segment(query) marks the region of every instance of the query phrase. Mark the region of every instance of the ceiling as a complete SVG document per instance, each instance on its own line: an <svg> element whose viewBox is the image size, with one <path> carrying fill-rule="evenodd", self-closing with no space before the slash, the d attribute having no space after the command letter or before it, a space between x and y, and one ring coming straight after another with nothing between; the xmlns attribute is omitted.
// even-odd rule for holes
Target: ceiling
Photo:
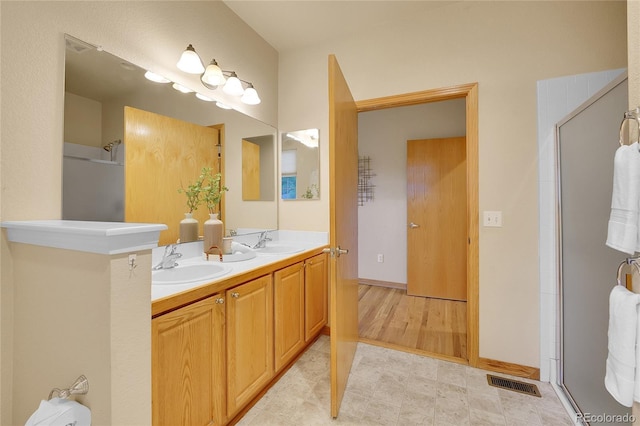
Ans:
<svg viewBox="0 0 640 426"><path fill-rule="evenodd" d="M324 41L361 33L378 28L398 25L404 22L416 21L423 18L435 9L459 1L443 1L421 0L406 1L402 0L371 1L367 0L341 1L319 0L223 0L225 4L272 46L279 52L320 43Z"/></svg>

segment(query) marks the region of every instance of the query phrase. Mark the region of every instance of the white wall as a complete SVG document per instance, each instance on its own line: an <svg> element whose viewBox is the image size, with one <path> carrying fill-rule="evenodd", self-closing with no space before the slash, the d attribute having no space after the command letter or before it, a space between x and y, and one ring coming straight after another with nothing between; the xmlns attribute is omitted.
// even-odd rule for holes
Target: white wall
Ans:
<svg viewBox="0 0 640 426"><path fill-rule="evenodd" d="M360 113L358 119L359 155L370 156L372 172L376 175L371 181L374 186L374 200L358 207L359 278L369 279L407 285L407 217L406 140L464 136L466 131L465 122L465 98L448 101ZM377 263L377 254L384 254L384 263Z"/></svg>
<svg viewBox="0 0 640 426"><path fill-rule="evenodd" d="M356 101L473 82L479 83L479 209L503 211L503 228L480 228L480 357L539 367L539 344L538 201L537 192L538 176L536 122L536 81L549 78L625 67L627 58L626 39L626 3L605 1L497 2L457 2L435 9L433 13L338 40L329 38L319 45L280 53L279 126L282 130L319 126L322 135L327 135L327 56L335 53ZM327 227L328 198L325 191L321 201L314 203L281 203L280 224L285 228ZM322 186L328 188L327 144L322 139Z"/></svg>

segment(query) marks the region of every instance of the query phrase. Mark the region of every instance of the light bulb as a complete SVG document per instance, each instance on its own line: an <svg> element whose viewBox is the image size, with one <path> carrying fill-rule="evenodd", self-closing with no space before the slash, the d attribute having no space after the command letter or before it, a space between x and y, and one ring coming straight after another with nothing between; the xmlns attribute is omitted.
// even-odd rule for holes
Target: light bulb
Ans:
<svg viewBox="0 0 640 426"><path fill-rule="evenodd" d="M223 88L223 92L230 95L235 96L241 96L244 91L241 81L239 80L234 72L227 80Z"/></svg>
<svg viewBox="0 0 640 426"><path fill-rule="evenodd" d="M215 100L199 93L196 93L195 96L200 99L204 101L211 102L212 102Z"/></svg>
<svg viewBox="0 0 640 426"><path fill-rule="evenodd" d="M222 109L231 109L231 107L226 105L227 104L221 103L219 100L217 103L216 101L216 106L217 106Z"/></svg>
<svg viewBox="0 0 640 426"><path fill-rule="evenodd" d="M256 105L260 103L261 101L255 88L250 84L248 88L245 90L243 96L242 94L241 102L242 102L249 105Z"/></svg>
<svg viewBox="0 0 640 426"><path fill-rule="evenodd" d="M202 74L205 70L201 60L199 56L191 44L189 44L185 51L182 54L180 59L176 65L181 70L188 73L195 74Z"/></svg>
<svg viewBox="0 0 640 426"><path fill-rule="evenodd" d="M213 86L221 85L225 83L225 78L222 72L214 58L206 69L204 73L201 78L203 82Z"/></svg>
<svg viewBox="0 0 640 426"><path fill-rule="evenodd" d="M150 71L146 71L146 72L144 76L149 80L158 83L168 83L171 81L161 76Z"/></svg>
<svg viewBox="0 0 640 426"><path fill-rule="evenodd" d="M184 86L177 83L174 83L172 86L174 89L179 91L183 93L190 93L194 91Z"/></svg>

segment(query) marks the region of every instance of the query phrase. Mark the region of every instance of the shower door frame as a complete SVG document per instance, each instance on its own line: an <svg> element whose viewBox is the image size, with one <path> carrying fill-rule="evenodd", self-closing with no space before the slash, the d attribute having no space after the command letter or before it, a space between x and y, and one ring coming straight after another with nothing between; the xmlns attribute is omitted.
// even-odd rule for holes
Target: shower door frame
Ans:
<svg viewBox="0 0 640 426"><path fill-rule="evenodd" d="M556 368L557 376L554 383L559 389L576 414L576 418L572 419L583 425L590 425L584 418L585 413L581 409L564 382L564 363L565 359L564 336L564 304L563 291L564 287L563 276L563 244L562 211L562 198L560 144L560 128L603 97L619 85L628 80L628 74L625 72L607 84L600 90L566 116L560 121L556 123L554 139L555 161L556 207L556 237L557 278L558 294L556 318L558 319L556 344ZM604 413L591 413L595 415ZM624 111L620 111L621 116Z"/></svg>

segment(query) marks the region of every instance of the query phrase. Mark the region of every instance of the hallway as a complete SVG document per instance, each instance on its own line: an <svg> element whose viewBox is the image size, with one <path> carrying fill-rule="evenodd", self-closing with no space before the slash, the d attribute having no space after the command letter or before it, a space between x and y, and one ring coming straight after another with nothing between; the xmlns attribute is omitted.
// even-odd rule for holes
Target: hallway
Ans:
<svg viewBox="0 0 640 426"><path fill-rule="evenodd" d="M407 296L405 290L359 284L359 335L360 341L390 348L402 348L411 352L441 355L466 360L467 355L466 312L466 302L431 298Z"/></svg>

